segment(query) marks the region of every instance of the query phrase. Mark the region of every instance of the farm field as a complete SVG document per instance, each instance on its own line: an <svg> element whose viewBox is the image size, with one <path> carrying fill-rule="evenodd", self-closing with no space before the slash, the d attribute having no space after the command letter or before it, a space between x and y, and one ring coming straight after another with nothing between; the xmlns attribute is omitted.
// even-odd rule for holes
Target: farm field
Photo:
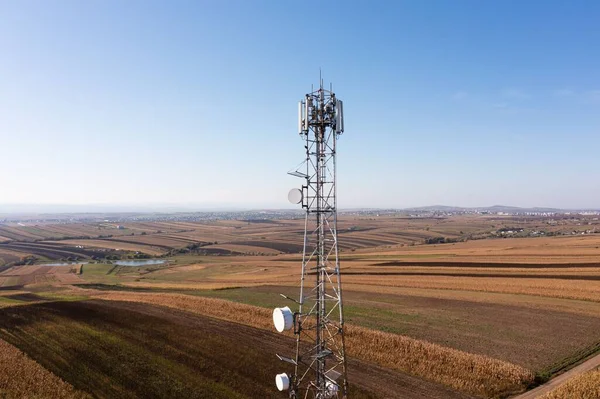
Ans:
<svg viewBox="0 0 600 399"><path fill-rule="evenodd" d="M0 287L6 287L19 288L26 285L45 284L75 284L84 282L79 276L81 269L81 265L61 266L33 266L16 266L0 272Z"/></svg>
<svg viewBox="0 0 600 399"><path fill-rule="evenodd" d="M459 397L506 398L539 384L600 352L600 234L595 234L595 220L469 216L441 218L342 217L339 224L346 321L363 346L350 339L349 352L355 369L349 380L363 397ZM151 326L148 318L159 317L166 330L150 331L145 339L170 342L172 331L196 324L244 325L250 336L266 337L253 348L258 352L240 355L264 365L265 374L247 374L239 369L230 371L256 382L257 392L248 397L280 397L273 387L273 355L287 338L272 333L270 310L287 304L280 294L297 297L303 220L245 221L225 220L210 222L160 222L126 223L111 237L101 236L15 240L0 245L0 318L9 313L14 316L0 320L0 329L14 317L32 320L30 333L34 337L46 322L58 331L61 324L90 336L78 335L79 344L97 342L102 352L121 347L141 358L121 381L109 369L95 370L94 380L119 380L115 388L125 397L143 396L143 387L126 379L146 370L156 353L145 353L131 342L134 325ZM176 353L194 353L204 364L214 357L203 349L173 345L175 353L166 354L165 366L182 373L197 373L188 386L173 376L172 385L159 387L174 395L176 385L184 392L222 389L214 375L205 373ZM0 336L76 389L107 397L117 393L96 386L87 390L58 360L44 363L45 353L27 345L24 337L16 339L21 326ZM133 322L117 332L97 331L100 323L90 315L112 313ZM239 319L213 312L204 300L217 300L215 307L251 306L241 313L258 315L253 319ZM129 259L142 256L163 258L166 264L134 267L114 265L114 258ZM56 346L66 348L62 356L89 368L88 360L79 358L72 344L54 337ZM385 375L397 383L392 391L383 392L380 383L368 384L371 374ZM72 266L38 266L46 261L66 259L66 254L82 261ZM240 335L220 341L223 348L233 348ZM87 224L68 231L93 231L94 225ZM30 257L27 265L15 266L15 258ZM191 335L180 343L189 346L193 340L209 343ZM396 342L385 354L377 352L387 342ZM162 307L171 306L178 316L170 316ZM23 226L11 226L10 231L15 236ZM45 313L55 315L57 319L43 321ZM22 236L42 233L29 229ZM497 232L514 232L505 239ZM36 228L54 232L52 225ZM222 336L224 327L213 326ZM486 370L506 370L498 374ZM108 318L107 326L117 321Z"/></svg>
<svg viewBox="0 0 600 399"><path fill-rule="evenodd" d="M484 303L459 299L393 294L384 294L345 290L345 304L346 320L352 324L411 337L469 352L504 360L534 370L544 371L552 368L557 359L564 359L582 348L597 350L600 343L599 337L586 333L600 329L600 318L593 316L600 313L600 304L585 308L591 312L587 315L533 306L501 303ZM264 307L270 309L281 305L280 293L291 296L298 295L294 288L279 286L259 286L254 287L213 291L203 291L194 294L221 298ZM532 336L536 337L535 341L530 340ZM557 346L557 341L564 343Z"/></svg>
<svg viewBox="0 0 600 399"><path fill-rule="evenodd" d="M71 385L65 382L47 370L13 346L0 339L0 395L4 398L43 397L48 397L66 399L82 399L90 396L80 391L75 390Z"/></svg>
<svg viewBox="0 0 600 399"><path fill-rule="evenodd" d="M191 244L197 244L207 248L232 247L233 252L256 254L263 247L265 254L282 253L295 253L301 250L301 239L304 221L300 219L288 220L222 220L198 222L157 222L83 223L40 224L28 223L0 225L0 251L11 247L5 244L19 244L17 250L26 254L28 249L26 244L33 244L29 253L36 253L35 246L68 247L70 251L85 253L75 246L116 249L128 244L132 250L153 248L154 252L166 253L171 249L179 249ZM435 243L437 238L449 242L467 241L467 248L483 238L537 237L542 238L554 235L582 238L593 237L600 222L595 218L576 218L563 216L553 218L533 217L485 216L468 215L449 217L412 218L405 216L391 216L373 217L342 215L339 220L340 245L343 253L377 248L389 256L400 250L415 255L420 253L420 245L428 240ZM570 256L559 249L543 248L544 244L535 244L533 249L527 244L522 248L515 246L509 255L521 251L522 255L532 254L541 255L540 251L549 250L548 255ZM475 248L471 256L476 256L478 250L482 256L503 256L503 253L494 252L494 247L504 245L494 242L499 240L486 240L491 243L488 249Z"/></svg>
<svg viewBox="0 0 600 399"><path fill-rule="evenodd" d="M272 333L197 315L127 302L110 302L94 300L82 302L55 302L9 308L0 315L0 322L4 327L0 337L24 350L34 359L56 375L97 397L114 397L273 398L280 397L272 387L272 379L279 369L279 364L273 361L272 350L283 350L293 342L290 338L284 339ZM366 363L352 360L355 371L351 374L355 381L353 397L362 398L387 397L385 392L423 398L459 398L464 397L436 384L426 383L416 378L394 373ZM380 385L386 385L387 392L379 390Z"/></svg>

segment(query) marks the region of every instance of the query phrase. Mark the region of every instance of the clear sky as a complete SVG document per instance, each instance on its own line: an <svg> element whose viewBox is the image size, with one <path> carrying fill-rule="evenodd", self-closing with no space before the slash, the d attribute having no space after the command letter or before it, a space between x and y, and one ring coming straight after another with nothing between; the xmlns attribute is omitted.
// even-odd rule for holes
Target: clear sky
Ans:
<svg viewBox="0 0 600 399"><path fill-rule="evenodd" d="M600 1L482 1L478 0L346 1L108 1L0 0L0 203L27 204L180 204L201 207L288 207L286 192L300 182L285 173L303 160L303 144L297 134L297 101L318 82L319 67L345 105L346 131L338 143L339 203L341 207L404 207L439 204L461 206L505 205L600 208Z"/></svg>

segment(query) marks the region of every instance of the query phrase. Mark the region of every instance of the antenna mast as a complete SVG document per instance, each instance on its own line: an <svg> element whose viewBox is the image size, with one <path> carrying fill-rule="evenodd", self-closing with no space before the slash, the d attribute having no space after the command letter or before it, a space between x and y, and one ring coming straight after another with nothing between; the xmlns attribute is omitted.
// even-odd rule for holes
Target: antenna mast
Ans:
<svg viewBox="0 0 600 399"><path fill-rule="evenodd" d="M310 398L318 399L333 398L347 398L348 390L344 336L344 325L337 228L336 149L337 137L344 132L343 104L331 90L325 90L320 77L319 89L308 94L299 102L298 117L298 131L305 144L306 158L298 168L287 173L305 180L300 189L292 189L287 197L292 203L301 204L305 212L305 227L299 300L295 302L298 309L295 313L288 307L274 309L273 317L276 329L280 332L293 329L296 339L296 350L294 359L278 355L278 359L293 365L293 372L276 375L276 384L280 391L288 391L291 399Z"/></svg>

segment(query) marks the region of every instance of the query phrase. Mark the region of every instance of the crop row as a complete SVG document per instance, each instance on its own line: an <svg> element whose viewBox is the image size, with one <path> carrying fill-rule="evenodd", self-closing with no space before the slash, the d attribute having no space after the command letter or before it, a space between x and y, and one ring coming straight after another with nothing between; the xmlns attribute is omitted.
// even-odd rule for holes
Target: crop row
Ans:
<svg viewBox="0 0 600 399"><path fill-rule="evenodd" d="M367 276L346 275L344 280L345 284L353 289L360 289L360 286L398 287L470 291L521 294L569 299L579 299L600 302L600 281L587 280L584 284L577 280L500 277L462 277L440 276Z"/></svg>
<svg viewBox="0 0 600 399"><path fill-rule="evenodd" d="M497 268L504 269L543 269L596 268L600 267L600 263L596 262L578 263L534 263L512 262L471 262L433 261L395 261L383 262L371 264L371 266L390 266L407 267L411 266L426 267L461 268L472 268L493 269Z"/></svg>
<svg viewBox="0 0 600 399"><path fill-rule="evenodd" d="M75 390L72 386L61 379L44 368L15 347L0 339L0 397L5 398L82 398L89 397L85 394Z"/></svg>

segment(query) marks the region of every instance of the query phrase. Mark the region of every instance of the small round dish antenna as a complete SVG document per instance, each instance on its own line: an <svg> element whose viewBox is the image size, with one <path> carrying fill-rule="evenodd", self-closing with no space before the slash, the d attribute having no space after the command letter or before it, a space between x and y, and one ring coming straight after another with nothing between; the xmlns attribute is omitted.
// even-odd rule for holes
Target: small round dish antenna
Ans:
<svg viewBox="0 0 600 399"><path fill-rule="evenodd" d="M282 308L275 308L273 312L273 320L276 330L280 333L293 327L294 319L293 313L290 308L286 306Z"/></svg>
<svg viewBox="0 0 600 399"><path fill-rule="evenodd" d="M281 373L276 376L276 385L279 391L284 391L289 389L289 383L290 381L288 375L285 373Z"/></svg>
<svg viewBox="0 0 600 399"><path fill-rule="evenodd" d="M302 190L298 189L293 189L289 191L288 195L288 199L290 203L295 204L299 204L301 203L303 199L303 195Z"/></svg>

